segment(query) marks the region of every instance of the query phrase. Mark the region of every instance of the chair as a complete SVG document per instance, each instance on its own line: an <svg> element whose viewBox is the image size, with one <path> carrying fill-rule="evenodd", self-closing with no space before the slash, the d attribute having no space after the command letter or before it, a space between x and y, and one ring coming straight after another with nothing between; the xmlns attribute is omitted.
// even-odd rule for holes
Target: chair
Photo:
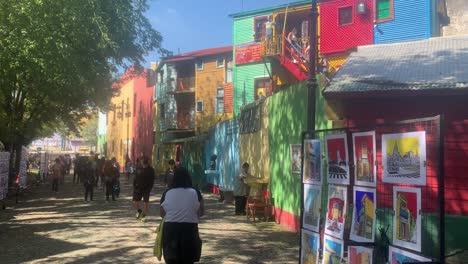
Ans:
<svg viewBox="0 0 468 264"><path fill-rule="evenodd" d="M264 221L269 221L269 220L271 213L271 206L269 202L269 193L266 191L262 191L256 196L248 196L247 198L246 209L246 214L248 221L252 218L255 223L256 219L257 214L263 214ZM260 218L257 219L260 220Z"/></svg>

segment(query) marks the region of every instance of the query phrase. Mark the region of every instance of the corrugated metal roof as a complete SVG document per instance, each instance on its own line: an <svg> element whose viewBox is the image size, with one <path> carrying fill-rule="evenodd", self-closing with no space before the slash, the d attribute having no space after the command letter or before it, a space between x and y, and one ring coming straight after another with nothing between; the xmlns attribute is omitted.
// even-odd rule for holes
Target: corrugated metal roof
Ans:
<svg viewBox="0 0 468 264"><path fill-rule="evenodd" d="M312 1L311 0L307 0L305 1L300 1L287 4L285 4L259 9L242 12L231 14L228 16L235 18L249 16L268 12L272 12L276 10L281 9L288 7L293 7L312 3ZM316 2L320 2L324 0L320 0Z"/></svg>
<svg viewBox="0 0 468 264"><path fill-rule="evenodd" d="M355 94L360 94L390 91L422 91L438 89L453 89L468 88L468 35L435 38L419 41L358 47L358 51L351 54L346 62L324 90L324 95Z"/></svg>

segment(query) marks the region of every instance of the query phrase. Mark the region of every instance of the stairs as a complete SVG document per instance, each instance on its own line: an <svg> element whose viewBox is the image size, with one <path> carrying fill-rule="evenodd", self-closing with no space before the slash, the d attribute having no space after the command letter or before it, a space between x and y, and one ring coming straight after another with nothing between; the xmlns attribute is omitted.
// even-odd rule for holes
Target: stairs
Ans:
<svg viewBox="0 0 468 264"><path fill-rule="evenodd" d="M284 67L291 73L300 81L307 79L308 75L308 58L299 50L295 47L292 46L289 42L285 41L285 45L284 52L283 56L279 55L276 56L277 59L281 64Z"/></svg>

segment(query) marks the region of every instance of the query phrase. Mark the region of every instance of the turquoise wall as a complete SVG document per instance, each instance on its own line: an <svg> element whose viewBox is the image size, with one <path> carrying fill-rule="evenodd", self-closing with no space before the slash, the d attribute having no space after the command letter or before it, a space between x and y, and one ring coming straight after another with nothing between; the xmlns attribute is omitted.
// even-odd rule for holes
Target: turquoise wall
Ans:
<svg viewBox="0 0 468 264"><path fill-rule="evenodd" d="M260 78L269 77L268 72L269 70L271 73L271 65L262 63L257 63L253 64L249 64L236 66L233 69L234 79L233 77L234 91L234 115L237 116L240 112L241 107L245 104L253 102L255 98L254 93L254 82L256 78Z"/></svg>

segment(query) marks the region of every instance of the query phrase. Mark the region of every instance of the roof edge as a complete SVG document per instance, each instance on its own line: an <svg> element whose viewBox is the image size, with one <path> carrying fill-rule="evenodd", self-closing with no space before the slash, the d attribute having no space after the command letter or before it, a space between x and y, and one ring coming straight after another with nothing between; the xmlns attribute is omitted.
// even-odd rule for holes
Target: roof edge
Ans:
<svg viewBox="0 0 468 264"><path fill-rule="evenodd" d="M293 7L312 3L312 0L306 0L304 1L294 2L287 4L285 4L258 9L230 14L227 16L234 18L249 16L257 14L262 13L273 11L280 9L282 9L288 7ZM320 1L321 0L317 1L320 2Z"/></svg>

